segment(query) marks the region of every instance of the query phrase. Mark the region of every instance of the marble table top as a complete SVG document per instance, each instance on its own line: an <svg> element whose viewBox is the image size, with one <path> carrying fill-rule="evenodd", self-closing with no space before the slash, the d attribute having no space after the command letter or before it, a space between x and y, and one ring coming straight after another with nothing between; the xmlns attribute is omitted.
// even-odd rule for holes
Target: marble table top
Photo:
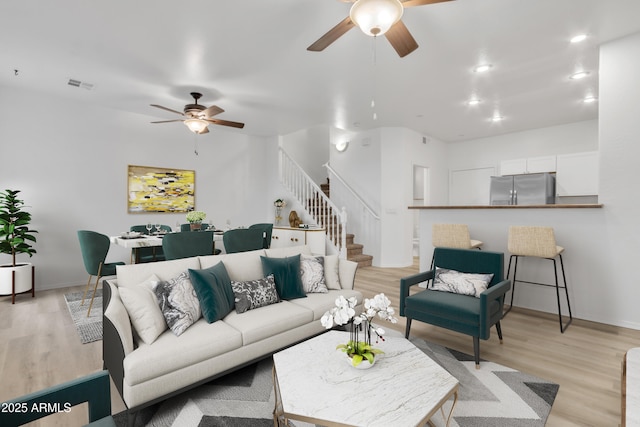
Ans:
<svg viewBox="0 0 640 427"><path fill-rule="evenodd" d="M146 236L144 235L138 238L123 238L119 236L114 236L110 237L111 242L120 246L127 248L151 247L154 246L162 246L162 236Z"/></svg>
<svg viewBox="0 0 640 427"><path fill-rule="evenodd" d="M395 425L408 426L424 425L449 398L457 399L458 380L441 367L408 340L397 337L385 337L385 341L374 345L385 352L379 355L374 366L365 370L356 369L349 365L346 355L341 350L335 350L336 346L348 342L348 332L330 331L321 335L279 352L273 355L275 380L284 417L324 425L387 426Z"/></svg>

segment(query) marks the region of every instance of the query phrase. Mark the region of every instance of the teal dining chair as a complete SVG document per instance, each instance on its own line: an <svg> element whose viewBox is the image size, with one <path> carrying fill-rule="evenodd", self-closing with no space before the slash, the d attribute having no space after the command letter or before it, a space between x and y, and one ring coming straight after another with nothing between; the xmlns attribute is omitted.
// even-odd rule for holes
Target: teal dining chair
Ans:
<svg viewBox="0 0 640 427"><path fill-rule="evenodd" d="M258 228L248 228L244 229L234 229L226 231L223 236L223 242L225 247L226 253L232 253L250 251L260 249L262 249L264 244L263 230Z"/></svg>
<svg viewBox="0 0 640 427"><path fill-rule="evenodd" d="M199 232L188 232L172 233L168 234L163 237L162 247L164 252L165 258L169 260L185 258L196 256L212 255L214 251L213 231L203 231Z"/></svg>
<svg viewBox="0 0 640 427"><path fill-rule="evenodd" d="M161 261L166 260L161 246L156 246L154 247L144 247L136 248L132 249L132 259L135 259L135 263L145 263L150 262ZM146 225L135 225L130 227L130 231L139 232L143 234L147 234L148 230L146 229ZM161 230L168 232L172 231L171 227L167 225L161 225Z"/></svg>
<svg viewBox="0 0 640 427"><path fill-rule="evenodd" d="M181 224L180 229L181 232L187 232L192 231L191 228L191 224L189 223L184 223L186 224ZM206 230L210 227L209 226L207 223L202 223L199 231Z"/></svg>
<svg viewBox="0 0 640 427"><path fill-rule="evenodd" d="M89 317L99 282L101 277L112 276L116 274L116 266L126 264L122 262L105 263L111 242L108 236L93 231L85 230L79 230L77 233L84 264L86 271L90 275L82 299L81 305L83 305L88 291L90 288L92 276L96 276L96 280L93 291L90 304L87 313L87 317Z"/></svg>
<svg viewBox="0 0 640 427"><path fill-rule="evenodd" d="M272 235L273 225L272 223L255 223L257 224L250 225L248 229L259 229L263 231L263 248L266 249L270 248Z"/></svg>

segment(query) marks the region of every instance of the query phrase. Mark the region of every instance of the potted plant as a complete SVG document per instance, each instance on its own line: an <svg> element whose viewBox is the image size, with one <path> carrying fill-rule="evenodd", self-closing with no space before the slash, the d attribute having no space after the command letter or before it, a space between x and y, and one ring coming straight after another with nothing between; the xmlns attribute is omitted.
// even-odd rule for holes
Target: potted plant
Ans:
<svg viewBox="0 0 640 427"><path fill-rule="evenodd" d="M29 263L18 263L16 259L18 254L27 254L31 257L36 251L29 242L37 242L34 234L38 231L29 229L29 225L31 221L31 214L23 210L24 202L18 198L19 190L7 190L0 192L0 253L10 254L12 258L12 263L0 265L0 294L12 294L15 302L15 294L31 290L33 296L33 266Z"/></svg>
<svg viewBox="0 0 640 427"><path fill-rule="evenodd" d="M191 230L199 230L201 227L202 222L206 217L206 213L202 211L191 211L186 214L186 218L190 225Z"/></svg>
<svg viewBox="0 0 640 427"><path fill-rule="evenodd" d="M384 341L383 336L385 332L383 328L377 327L371 323L376 316L396 324L397 319L394 315L394 310L390 305L390 300L382 293L376 295L371 299L365 299L363 312L356 316L355 309L357 302L355 296L348 299L341 295L335 300L335 307L325 313L321 319L321 324L329 329L335 325L341 325L350 324L350 335L347 344L340 344L335 348L341 350L349 357L348 361L356 368L365 369L374 365L376 355L384 353L379 349L373 348L371 340L372 331L380 339ZM359 336L362 331L364 336ZM369 362L363 364L365 360Z"/></svg>

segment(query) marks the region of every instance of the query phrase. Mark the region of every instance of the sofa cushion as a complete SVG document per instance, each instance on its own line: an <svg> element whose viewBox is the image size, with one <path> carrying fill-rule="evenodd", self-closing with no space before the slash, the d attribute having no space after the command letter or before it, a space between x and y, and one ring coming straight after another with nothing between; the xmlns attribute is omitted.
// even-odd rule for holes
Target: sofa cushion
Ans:
<svg viewBox="0 0 640 427"><path fill-rule="evenodd" d="M430 289L434 290L454 293L458 294L474 296L479 298L481 293L486 290L494 275L492 274L464 273L454 270L436 267L435 277Z"/></svg>
<svg viewBox="0 0 640 427"><path fill-rule="evenodd" d="M221 262L211 267L200 270L189 269L189 275L199 301L202 314L205 319L208 323L212 323L223 318L234 308L234 294L231 285L231 281L223 262Z"/></svg>
<svg viewBox="0 0 640 427"><path fill-rule="evenodd" d="M212 266L221 261L225 264L230 279L236 281L243 281L259 279L264 277L260 257L265 254L264 249L259 250L213 256L200 257L201 268L207 268Z"/></svg>
<svg viewBox="0 0 640 427"><path fill-rule="evenodd" d="M324 273L324 256L310 256L301 254L300 266L301 278L304 290L307 293L327 293L328 291L325 280Z"/></svg>
<svg viewBox="0 0 640 427"><path fill-rule="evenodd" d="M337 255L328 255L324 257L324 265L325 279L326 285L328 289L338 290L342 289L340 281L339 268L339 264L340 260Z"/></svg>
<svg viewBox="0 0 640 427"><path fill-rule="evenodd" d="M288 301L282 301L278 303L266 306L240 314L233 311L225 317L224 322L238 331L242 334L242 341L245 346L262 340L270 338L278 334L286 332L313 321L314 313L308 309Z"/></svg>
<svg viewBox="0 0 640 427"><path fill-rule="evenodd" d="M261 256L264 277L273 274L275 279L276 288L281 299L286 300L306 297L300 274L300 254L289 257L281 258L270 258Z"/></svg>
<svg viewBox="0 0 640 427"><path fill-rule="evenodd" d="M199 259L197 257L174 260L139 264L120 265L116 266L117 284L120 287L125 287L136 286L141 283L153 274L154 274L164 281L170 280L190 268L195 269L201 268Z"/></svg>
<svg viewBox="0 0 640 427"><path fill-rule="evenodd" d="M153 287L154 292L159 305L168 326L176 336L179 336L202 316L197 296L191 282L187 271L184 271L168 281L163 281L155 283Z"/></svg>
<svg viewBox="0 0 640 427"><path fill-rule="evenodd" d="M143 343L124 359L125 379L129 385L133 385L158 378L166 374L180 370L184 368L229 352L242 346L242 337L239 331L221 321L215 322L210 324L201 319L179 336L167 331L160 336L151 346Z"/></svg>
<svg viewBox="0 0 640 427"><path fill-rule="evenodd" d="M303 307L312 311L314 320L319 322L324 313L333 307L338 296L342 295L347 299L351 297L355 297L357 301L357 305L361 305L363 302L363 297L360 292L353 290L331 290L326 293L317 293L307 294L307 298L291 300L290 302L296 305Z"/></svg>
<svg viewBox="0 0 640 427"><path fill-rule="evenodd" d="M156 297L152 289L153 285L161 281L154 273L148 279L134 287L119 287L120 297L126 309L129 314L130 320L137 334L142 341L148 344L153 343L161 333L167 329L167 324L162 312L159 307Z"/></svg>
<svg viewBox="0 0 640 427"><path fill-rule="evenodd" d="M278 303L280 300L276 289L274 276L272 274L262 279L240 282L232 281L231 285L235 299L235 304L236 312L240 314L250 310L272 304Z"/></svg>

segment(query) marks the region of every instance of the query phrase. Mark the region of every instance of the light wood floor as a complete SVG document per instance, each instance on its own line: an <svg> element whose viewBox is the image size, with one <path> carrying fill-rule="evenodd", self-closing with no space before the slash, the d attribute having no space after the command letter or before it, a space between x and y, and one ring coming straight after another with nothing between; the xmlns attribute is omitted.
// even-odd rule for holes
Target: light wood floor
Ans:
<svg viewBox="0 0 640 427"><path fill-rule="evenodd" d="M576 320L564 334L560 333L556 316L515 308L502 322L504 344L500 345L495 333L489 341L481 341L481 357L543 378L561 385L546 426L616 426L620 424L620 381L622 356L630 348L640 345L640 331ZM77 287L37 292L35 300L26 295L19 296L15 305L11 305L10 297L0 297L0 402L15 397L78 377L102 369L102 341L81 345L63 298L64 293L81 289ZM382 291L391 299L394 308L398 308L399 278L418 272L416 265L412 267L387 269L372 267L359 268L356 279L356 287L368 298ZM469 354L473 353L472 338L414 321L411 334ZM32 424L36 426L65 426L81 425L86 421L85 408L81 407L70 414L57 415ZM125 408L112 386L112 407L114 414ZM404 332L405 320L400 318L399 324L387 326Z"/></svg>

